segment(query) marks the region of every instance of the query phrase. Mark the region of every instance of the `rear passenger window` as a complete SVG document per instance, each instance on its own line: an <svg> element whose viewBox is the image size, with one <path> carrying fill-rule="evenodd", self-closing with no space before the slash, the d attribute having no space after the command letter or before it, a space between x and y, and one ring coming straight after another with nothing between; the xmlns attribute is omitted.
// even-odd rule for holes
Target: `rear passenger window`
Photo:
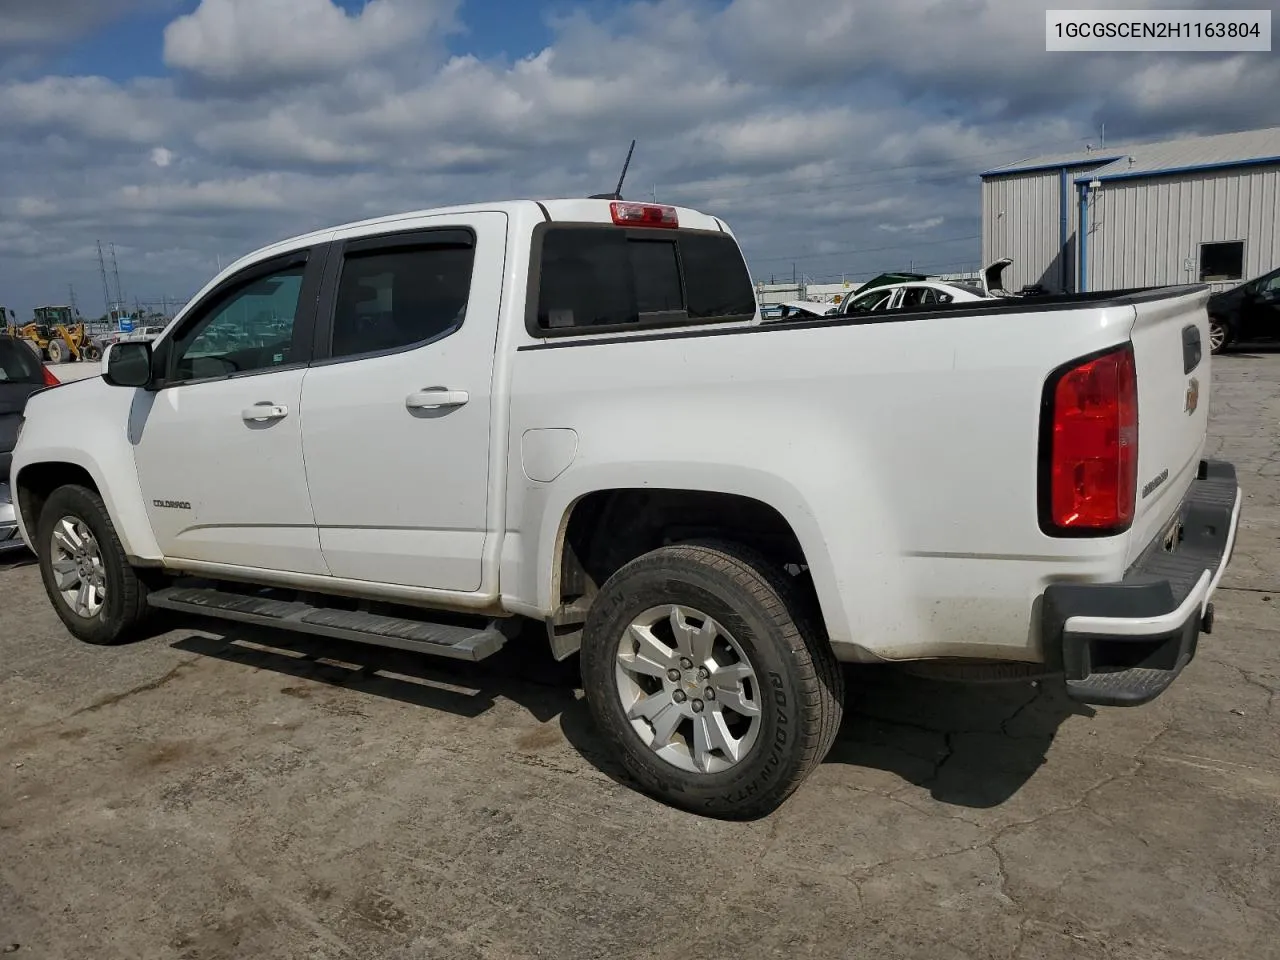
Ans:
<svg viewBox="0 0 1280 960"><path fill-rule="evenodd" d="M541 331L626 325L655 325L703 320L729 321L750 319L756 312L755 294L739 248L730 236L686 231L630 231L617 228L554 227L547 230L542 242L536 327Z"/></svg>
<svg viewBox="0 0 1280 960"><path fill-rule="evenodd" d="M398 247L351 253L345 257L335 302L331 356L338 357L403 348L438 338L461 327L469 296L475 248L464 244L435 244L413 247Z"/></svg>

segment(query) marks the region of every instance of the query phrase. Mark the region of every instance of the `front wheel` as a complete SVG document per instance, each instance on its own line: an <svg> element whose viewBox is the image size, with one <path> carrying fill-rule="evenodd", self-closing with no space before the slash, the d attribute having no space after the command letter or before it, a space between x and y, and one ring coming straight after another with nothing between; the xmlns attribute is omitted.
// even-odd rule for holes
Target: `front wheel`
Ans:
<svg viewBox="0 0 1280 960"><path fill-rule="evenodd" d="M1221 318L1211 317L1209 325L1209 341L1211 354L1219 354L1223 352L1231 340L1231 334L1229 326Z"/></svg>
<svg viewBox="0 0 1280 960"><path fill-rule="evenodd" d="M37 549L42 581L58 615L74 636L90 644L115 644L129 639L146 617L147 609L147 589L130 565L101 498L96 491L80 485L67 485L54 490L45 504L37 524Z"/></svg>
<svg viewBox="0 0 1280 960"><path fill-rule="evenodd" d="M51 363L58 364L62 363L67 357L67 350L65 344L60 340L54 339L49 342L47 350L49 358Z"/></svg>
<svg viewBox="0 0 1280 960"><path fill-rule="evenodd" d="M729 544L693 543L660 548L627 564L608 580L592 605L585 628L582 659L584 689L595 721L644 789L674 806L717 817L744 819L762 816L776 809L826 755L834 740L842 715L843 677L828 642L804 617L805 605L782 574L760 556Z"/></svg>

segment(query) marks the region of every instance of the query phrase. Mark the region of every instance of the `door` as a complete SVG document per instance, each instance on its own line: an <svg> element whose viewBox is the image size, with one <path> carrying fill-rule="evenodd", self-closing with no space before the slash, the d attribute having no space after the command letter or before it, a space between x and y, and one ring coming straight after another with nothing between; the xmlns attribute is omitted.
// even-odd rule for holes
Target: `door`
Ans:
<svg viewBox="0 0 1280 960"><path fill-rule="evenodd" d="M1250 283L1241 300L1239 329L1236 337L1242 341L1260 340L1272 340L1280 338L1280 269Z"/></svg>
<svg viewBox="0 0 1280 960"><path fill-rule="evenodd" d="M481 213L439 219L404 234L337 238L326 274L316 358L303 384L302 431L310 493L326 564L335 577L464 592L479 589L488 516L490 421L495 342L503 281L507 225L504 213Z"/></svg>
<svg viewBox="0 0 1280 960"><path fill-rule="evenodd" d="M139 480L155 533L165 557L312 574L326 573L310 503L303 462L299 410L303 380L314 337L314 306L325 252L322 246L252 267L223 284L186 316L168 337L156 342L159 390L138 392L130 429Z"/></svg>

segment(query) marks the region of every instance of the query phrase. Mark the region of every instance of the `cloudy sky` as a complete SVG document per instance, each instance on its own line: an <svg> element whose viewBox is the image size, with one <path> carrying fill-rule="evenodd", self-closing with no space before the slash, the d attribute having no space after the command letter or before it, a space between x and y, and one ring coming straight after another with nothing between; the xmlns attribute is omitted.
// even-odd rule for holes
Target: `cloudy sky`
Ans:
<svg viewBox="0 0 1280 960"><path fill-rule="evenodd" d="M34 304L66 302L69 282L86 316L104 311L95 242L114 243L126 299L186 298L228 260L272 240L351 219L448 203L523 196L583 195L612 189L629 140L640 140L625 192L698 207L727 218L739 233L757 279L799 273L821 281L908 266L944 272L978 265L978 171L1029 155L1084 147L1105 123L1107 143L1280 125L1280 57L1268 53L1224 56L1045 53L1043 6L1017 0L366 0L0 0L0 301L27 318ZM1076 3L1072 7L1271 6L1275 3Z"/></svg>

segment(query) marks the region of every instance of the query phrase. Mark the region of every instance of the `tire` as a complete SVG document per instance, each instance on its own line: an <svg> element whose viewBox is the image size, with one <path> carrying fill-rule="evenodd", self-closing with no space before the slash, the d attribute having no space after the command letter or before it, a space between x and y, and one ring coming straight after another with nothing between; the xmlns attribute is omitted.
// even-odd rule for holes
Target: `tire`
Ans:
<svg viewBox="0 0 1280 960"><path fill-rule="evenodd" d="M1223 353L1230 344L1233 338L1230 325L1219 317L1210 317L1210 352L1215 355Z"/></svg>
<svg viewBox="0 0 1280 960"><path fill-rule="evenodd" d="M96 491L75 484L57 488L47 500L38 520L36 545L41 575L47 593L57 613L72 634L84 642L102 645L121 643L133 638L148 614L146 586L131 567L101 498ZM77 601L88 596L88 613L78 613L58 582L66 583L67 544L74 544L77 538L93 545L82 558L69 561L80 566L74 575L78 584L84 584L86 570L90 579L100 583L102 590L77 591ZM67 536L65 524L71 524L74 537ZM59 535L62 544L55 547L55 534ZM86 529L92 540L87 542L84 536Z"/></svg>
<svg viewBox="0 0 1280 960"><path fill-rule="evenodd" d="M662 547L623 566L605 584L588 612L581 655L584 690L595 722L643 790L678 808L725 819L750 819L766 815L781 805L831 749L843 715L843 676L825 635L805 614L806 605L784 573L753 552L724 542L698 542ZM694 644L691 658L716 668L711 676L681 663L671 607L676 607L686 641ZM696 724L705 724L704 748L715 734L734 751L699 749ZM636 657L638 622L660 646L643 645L650 658ZM717 634L710 658L696 645L709 629ZM740 660L751 675L738 685L724 678L744 674ZM674 722L679 724L658 749L661 733ZM721 692L715 697L705 694L704 682Z"/></svg>
<svg viewBox="0 0 1280 960"><path fill-rule="evenodd" d="M49 342L47 350L50 362L56 364L62 363L66 359L67 351L65 344L60 339L54 339Z"/></svg>
<svg viewBox="0 0 1280 960"><path fill-rule="evenodd" d="M102 351L96 344L90 343L83 347L81 351L81 355L82 359L88 362L96 362L101 360Z"/></svg>

